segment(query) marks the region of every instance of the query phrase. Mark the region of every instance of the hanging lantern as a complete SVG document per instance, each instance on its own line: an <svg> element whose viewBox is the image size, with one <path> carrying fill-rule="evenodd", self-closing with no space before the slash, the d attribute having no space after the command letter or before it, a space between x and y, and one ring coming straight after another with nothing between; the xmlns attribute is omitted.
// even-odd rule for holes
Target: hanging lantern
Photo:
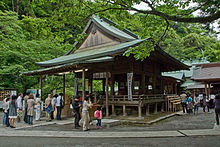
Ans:
<svg viewBox="0 0 220 147"><path fill-rule="evenodd" d="M109 83L111 86L113 84L112 80L110 80Z"/></svg>

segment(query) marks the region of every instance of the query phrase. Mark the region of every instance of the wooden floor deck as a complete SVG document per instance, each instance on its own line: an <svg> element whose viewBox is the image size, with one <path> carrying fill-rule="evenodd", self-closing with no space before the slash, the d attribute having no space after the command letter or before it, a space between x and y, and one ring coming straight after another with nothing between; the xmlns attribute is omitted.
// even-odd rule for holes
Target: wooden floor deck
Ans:
<svg viewBox="0 0 220 147"><path fill-rule="evenodd" d="M150 105L154 105L154 113L157 113L157 105L160 104L161 104L161 111L162 111L166 110L164 106L165 106L167 99L166 101L166 96L162 94L156 94L154 95L132 95L132 99L130 100L128 99L128 95L120 95L110 96L108 99L108 105L111 105L112 107L112 115L115 115L115 106L122 106L123 108L123 116L126 116L126 106L131 106L138 107L138 118L142 118L142 109L143 107L146 108L146 113L147 117L150 113L150 109L149 111ZM106 103L106 97L102 95L99 102L105 107Z"/></svg>

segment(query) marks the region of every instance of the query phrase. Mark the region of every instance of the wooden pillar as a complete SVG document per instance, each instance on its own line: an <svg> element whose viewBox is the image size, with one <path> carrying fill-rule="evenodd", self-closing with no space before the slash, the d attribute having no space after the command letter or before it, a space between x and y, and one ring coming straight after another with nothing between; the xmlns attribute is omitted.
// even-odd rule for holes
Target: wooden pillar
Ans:
<svg viewBox="0 0 220 147"><path fill-rule="evenodd" d="M124 116L128 115L126 113L126 106L127 105L123 104L123 116Z"/></svg>
<svg viewBox="0 0 220 147"><path fill-rule="evenodd" d="M161 105L161 112L164 112L164 102L162 102Z"/></svg>
<svg viewBox="0 0 220 147"><path fill-rule="evenodd" d="M177 96L177 83L175 83L175 93Z"/></svg>
<svg viewBox="0 0 220 147"><path fill-rule="evenodd" d="M63 97L65 101L65 74L63 74Z"/></svg>
<svg viewBox="0 0 220 147"><path fill-rule="evenodd" d="M138 108L138 117L141 118L142 116L142 112L141 105L139 105Z"/></svg>
<svg viewBox="0 0 220 147"><path fill-rule="evenodd" d="M150 115L149 108L150 105L148 103L146 106L146 116L149 116Z"/></svg>
<svg viewBox="0 0 220 147"><path fill-rule="evenodd" d="M105 93L105 84L106 86L105 81L103 78L102 83L103 87L102 85L103 91L102 89L103 92L103 96Z"/></svg>
<svg viewBox="0 0 220 147"><path fill-rule="evenodd" d="M94 93L92 92L93 90L93 83L92 85L93 80L92 77L93 79L92 75L92 73L89 77L88 86L89 90L89 94L90 94Z"/></svg>
<svg viewBox="0 0 220 147"><path fill-rule="evenodd" d="M112 116L116 116L115 111L115 107L113 103L112 105Z"/></svg>
<svg viewBox="0 0 220 147"><path fill-rule="evenodd" d="M154 112L155 113L157 113L157 103L155 103Z"/></svg>
<svg viewBox="0 0 220 147"><path fill-rule="evenodd" d="M145 94L146 90L145 89L145 84L146 86L145 81L145 74L143 72L142 74L141 77L142 75L141 81L142 79L141 84L142 94Z"/></svg>
<svg viewBox="0 0 220 147"><path fill-rule="evenodd" d="M204 85L205 83L205 92L207 97L208 97L207 84L205 81Z"/></svg>
<svg viewBox="0 0 220 147"><path fill-rule="evenodd" d="M109 95L108 90L108 72L106 72L106 83L105 81L106 85L106 117L109 117L109 112L108 99Z"/></svg>
<svg viewBox="0 0 220 147"><path fill-rule="evenodd" d="M41 99L42 97L42 75L40 75L39 82L39 88L41 93L40 94Z"/></svg>
<svg viewBox="0 0 220 147"><path fill-rule="evenodd" d="M114 94L114 76L111 72L111 91L110 94L112 98Z"/></svg>
<svg viewBox="0 0 220 147"><path fill-rule="evenodd" d="M154 69L153 80L153 94L156 94L157 93L156 88L156 83L157 78L156 74L157 76L156 69L157 68L155 62L153 65Z"/></svg>
<svg viewBox="0 0 220 147"><path fill-rule="evenodd" d="M210 83L208 83L208 99L210 95Z"/></svg>
<svg viewBox="0 0 220 147"><path fill-rule="evenodd" d="M85 69L83 69L82 74L82 99L84 102L85 94Z"/></svg>

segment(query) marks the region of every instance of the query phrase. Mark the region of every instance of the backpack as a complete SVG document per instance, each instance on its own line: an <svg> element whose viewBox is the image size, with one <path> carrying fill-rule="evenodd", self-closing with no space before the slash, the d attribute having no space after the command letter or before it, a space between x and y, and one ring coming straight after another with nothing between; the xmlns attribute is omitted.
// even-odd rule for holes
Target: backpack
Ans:
<svg viewBox="0 0 220 147"><path fill-rule="evenodd" d="M60 102L60 107L63 108L64 106L64 102L63 97L61 97Z"/></svg>
<svg viewBox="0 0 220 147"><path fill-rule="evenodd" d="M94 113L94 117L97 118L97 109Z"/></svg>

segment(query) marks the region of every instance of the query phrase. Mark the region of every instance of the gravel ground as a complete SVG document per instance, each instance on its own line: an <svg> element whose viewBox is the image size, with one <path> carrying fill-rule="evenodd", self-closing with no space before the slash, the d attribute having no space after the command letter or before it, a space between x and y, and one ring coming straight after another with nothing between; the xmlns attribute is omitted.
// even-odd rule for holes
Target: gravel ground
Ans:
<svg viewBox="0 0 220 147"><path fill-rule="evenodd" d="M114 131L118 132L125 131L154 131L173 130L186 130L191 129L189 130L198 129L212 129L214 125L215 119L215 115L214 110L211 110L211 113L203 113L201 109L200 109L198 115L194 115L192 114L190 115L186 114L188 115L175 116L159 122L152 125L134 125L136 124L128 125L121 125L108 128L96 129L92 125L91 127L91 131ZM41 130L60 131L81 131L81 129L73 129L73 124L63 125L59 125L55 124L53 125L43 126L31 128L27 128L23 130Z"/></svg>

